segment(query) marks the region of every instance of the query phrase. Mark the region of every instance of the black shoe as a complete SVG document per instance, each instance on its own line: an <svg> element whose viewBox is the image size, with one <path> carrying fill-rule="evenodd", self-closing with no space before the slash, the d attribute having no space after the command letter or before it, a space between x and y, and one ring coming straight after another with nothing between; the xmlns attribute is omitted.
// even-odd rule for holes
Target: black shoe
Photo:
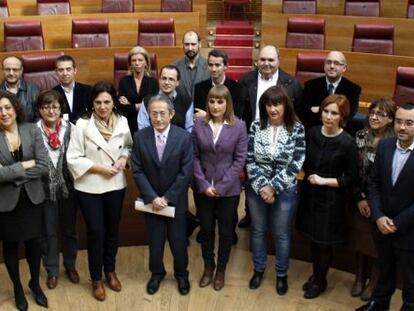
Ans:
<svg viewBox="0 0 414 311"><path fill-rule="evenodd" d="M379 304L375 301L372 300L366 304L354 310L357 311L387 311L388 309L389 308L384 308L379 306Z"/></svg>
<svg viewBox="0 0 414 311"><path fill-rule="evenodd" d="M233 237L232 244L235 245L238 243L238 236L235 231L234 233L233 231Z"/></svg>
<svg viewBox="0 0 414 311"><path fill-rule="evenodd" d="M239 224L238 225L239 228L246 228L250 226L251 222L251 221L250 217L246 214L246 216L240 220Z"/></svg>
<svg viewBox="0 0 414 311"><path fill-rule="evenodd" d="M187 295L189 293L190 289L190 284L188 278L184 277L179 277L181 278L177 278L178 290L181 295Z"/></svg>
<svg viewBox="0 0 414 311"><path fill-rule="evenodd" d="M250 278L249 287L251 289L256 289L260 287L262 279L264 272L259 272L255 270L253 275L251 279Z"/></svg>
<svg viewBox="0 0 414 311"><path fill-rule="evenodd" d="M154 277L152 276L148 282L147 285L147 293L151 295L155 294L158 290L161 282L163 278L158 277Z"/></svg>
<svg viewBox="0 0 414 311"><path fill-rule="evenodd" d="M305 291L306 291L314 281L314 277L312 274L304 284L303 283L302 290Z"/></svg>
<svg viewBox="0 0 414 311"><path fill-rule="evenodd" d="M276 280L276 290L279 296L280 295L284 295L287 293L288 289L287 276L283 276L285 277L277 277Z"/></svg>
<svg viewBox="0 0 414 311"><path fill-rule="evenodd" d="M327 284L325 281L322 285L320 285L315 282L312 283L311 282L309 286L307 289L304 294L304 298L308 299L312 299L316 298L322 293L326 290Z"/></svg>
<svg viewBox="0 0 414 311"><path fill-rule="evenodd" d="M37 304L43 307L48 308L48 302L47 298L43 292L39 284L35 285L31 282L30 280L28 285L31 290L36 303Z"/></svg>
<svg viewBox="0 0 414 311"><path fill-rule="evenodd" d="M20 286L20 289L15 289L14 292L15 302L16 308L20 311L27 311L28 309L28 303L25 297L25 295L23 290Z"/></svg>

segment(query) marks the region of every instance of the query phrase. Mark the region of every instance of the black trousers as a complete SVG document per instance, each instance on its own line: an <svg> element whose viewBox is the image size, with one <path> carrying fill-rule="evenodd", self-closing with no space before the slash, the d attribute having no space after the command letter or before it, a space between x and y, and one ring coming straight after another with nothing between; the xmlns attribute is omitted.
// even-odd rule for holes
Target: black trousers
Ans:
<svg viewBox="0 0 414 311"><path fill-rule="evenodd" d="M187 242L186 229L186 213L176 214L174 218L166 217L148 213L145 213L146 226L149 239L149 248L150 252L149 267L153 277L161 279L166 273L163 261L165 241L168 240L171 251L173 255L174 272L175 278L188 278L188 272L187 268L188 264Z"/></svg>
<svg viewBox="0 0 414 311"><path fill-rule="evenodd" d="M102 280L102 269L106 272L114 272L118 247L119 226L125 189L124 189L98 194L93 194L77 191L80 208L84 218L87 228L87 237L88 259L89 270L92 281Z"/></svg>
<svg viewBox="0 0 414 311"><path fill-rule="evenodd" d="M202 254L204 261L205 267L214 268L216 266L214 257L215 239L215 234L216 222L218 223L219 241L217 265L217 269L224 272L229 258L233 240L233 236L238 204L240 196L212 198L200 193L198 203L198 212L200 219L200 227Z"/></svg>
<svg viewBox="0 0 414 311"><path fill-rule="evenodd" d="M403 278L402 298L403 304L401 311L410 311L414 310L414 251L410 250L397 249L393 244L393 237L389 236L375 242L378 253L378 261L380 273L380 277L372 297L378 304L386 310L389 308L391 297L396 289L397 267L401 270Z"/></svg>

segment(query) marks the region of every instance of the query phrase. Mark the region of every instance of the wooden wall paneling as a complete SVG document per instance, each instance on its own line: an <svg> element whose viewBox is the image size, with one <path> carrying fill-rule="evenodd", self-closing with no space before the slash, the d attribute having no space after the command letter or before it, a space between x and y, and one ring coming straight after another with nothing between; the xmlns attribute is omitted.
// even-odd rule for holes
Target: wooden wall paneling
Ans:
<svg viewBox="0 0 414 311"><path fill-rule="evenodd" d="M335 15L319 15L317 16L325 18L326 22L325 30L326 32L326 44L325 49L330 50L335 49L345 51L351 51L354 26L355 23L374 23L393 24L395 28L394 37L394 55L414 56L414 30L414 20L409 19L395 18L364 17ZM290 14L283 14L267 11L263 11L262 22L262 44L275 44L281 47L285 47L285 42L287 23L288 17L298 15Z"/></svg>
<svg viewBox="0 0 414 311"><path fill-rule="evenodd" d="M166 17L173 17L175 20L175 24L177 40L177 45L181 47L181 39L184 33L188 30L192 30L199 31L199 12L183 13L145 13L126 13L108 14L104 15L100 14L76 14L60 16L27 16L9 17L8 20L40 20L42 23L45 45L45 49L71 48L71 37L72 19L77 18L107 18L109 22L111 46L135 46L137 42L138 26L138 19L143 18ZM0 38L0 46L4 51L4 39L2 35ZM0 33L3 33L4 24L0 22Z"/></svg>

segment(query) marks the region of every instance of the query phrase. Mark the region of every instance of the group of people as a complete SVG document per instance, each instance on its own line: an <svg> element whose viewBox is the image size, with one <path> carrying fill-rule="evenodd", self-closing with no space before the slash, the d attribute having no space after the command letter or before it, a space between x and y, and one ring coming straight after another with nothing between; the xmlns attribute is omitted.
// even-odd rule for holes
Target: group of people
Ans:
<svg viewBox="0 0 414 311"><path fill-rule="evenodd" d="M265 46L260 50L257 69L244 75L239 82L226 78L228 56L224 50L212 49L206 59L200 55L200 36L191 30L183 36L184 58L161 68L158 80L150 76L150 58L144 47L134 47L128 54L129 74L120 80L117 92L112 84L103 81L90 86L75 81L77 70L75 60L67 54L56 59L56 68L59 84L51 90L40 92L36 86L22 79L22 61L13 55L3 60L4 81L0 86L0 191L4 199L0 206L0 236L6 268L13 283L16 307L20 310L29 309L18 270L18 244L24 241L31 277L29 285L37 304L47 307L47 299L38 281L41 259L47 272L46 286L51 290L58 285L59 263L58 226L62 236L63 265L70 282L79 283L79 275L76 269L77 237L77 207L81 211L86 224L88 263L93 296L101 302L106 297L103 279L111 291L122 291L122 285L116 273L119 225L126 186L126 169L130 166L142 200L152 206L152 213L144 213L149 241L149 267L151 276L147 284L147 294L156 294L166 273L163 262L164 245L167 238L173 255L175 277L180 294L185 295L190 292L187 246L188 227L198 222L204 270L199 280L199 286L221 290L225 285L225 273L232 246L238 240L235 231L240 194L244 187L246 196L246 216L242 221L251 226L251 246L254 271L248 285L252 290L260 287L267 263L267 232L270 227L275 247L276 293L284 296L288 290L288 272L292 225L296 214L296 227L310 240L312 259L312 274L303 286L305 299L316 298L327 289L327 277L335 245L346 242L348 228L355 231L358 260L356 278L351 291L352 296L361 296L370 302L356 310L387 310L396 285L396 261L403 270L403 310L414 310L413 273L414 198L408 187L413 178L410 172L414 167L414 103L403 104L397 109L391 99L384 98L374 101L369 108L366 127L355 133L354 117L357 111L361 87L342 76L347 67L345 56L339 51L330 51L325 60L325 76L306 82L303 89L296 79L280 69L279 50L273 46ZM193 188L196 215L188 214L188 188ZM174 207L173 218L158 214L168 206ZM215 256L215 240L216 224L218 228L218 250ZM299 188L298 175L303 168L304 176Z"/></svg>

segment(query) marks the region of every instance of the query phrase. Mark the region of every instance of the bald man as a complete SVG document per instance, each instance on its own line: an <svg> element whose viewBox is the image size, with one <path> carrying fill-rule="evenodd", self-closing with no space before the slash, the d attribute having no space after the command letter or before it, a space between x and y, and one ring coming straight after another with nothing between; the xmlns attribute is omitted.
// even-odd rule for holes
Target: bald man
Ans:
<svg viewBox="0 0 414 311"><path fill-rule="evenodd" d="M16 95L24 108L25 114L25 120L28 122L34 122L36 118L35 108L37 103L37 99L40 91L38 87L34 84L28 81L22 80L23 72L23 64L21 59L17 57L13 56L9 56L3 59L2 66L4 78L0 85L0 89L3 90L8 91Z"/></svg>
<svg viewBox="0 0 414 311"><path fill-rule="evenodd" d="M242 85L248 89L250 104L249 110L246 109L251 115L244 118L249 126L252 121L259 118L259 112L258 103L261 96L266 89L275 85L282 85L286 87L287 91L293 102L295 109L298 104L301 104L302 89L301 85L295 78L279 68L280 63L279 58L279 51L275 46L269 45L263 47L260 51L258 61L258 69L249 72L242 77L239 81Z"/></svg>
<svg viewBox="0 0 414 311"><path fill-rule="evenodd" d="M358 112L359 99L361 92L361 87L342 76L346 72L347 66L346 58L343 53L339 51L330 51L325 60L324 66L325 76L310 80L305 83L301 105L297 112L302 121L307 128L321 124L319 107L324 98L331 94L338 94L345 95L348 99L351 105L351 112L350 119Z"/></svg>

